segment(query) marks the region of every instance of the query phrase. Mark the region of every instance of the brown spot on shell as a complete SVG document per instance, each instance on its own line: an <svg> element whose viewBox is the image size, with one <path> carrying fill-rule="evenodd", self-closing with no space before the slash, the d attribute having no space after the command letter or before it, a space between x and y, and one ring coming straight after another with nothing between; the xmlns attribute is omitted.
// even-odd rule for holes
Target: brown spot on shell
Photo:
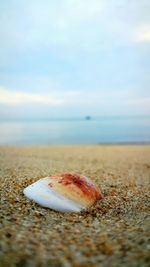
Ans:
<svg viewBox="0 0 150 267"><path fill-rule="evenodd" d="M74 198L79 202L81 197L82 201L88 203L88 205L95 203L95 202L103 197L101 192L100 190L91 180L84 176L77 173L64 173L62 174L56 174L50 177L51 181L49 184L50 187L53 187L52 186L58 189L60 189L60 185L61 186L64 188L65 196L67 193L68 197L70 195ZM68 192L69 190L69 194Z"/></svg>

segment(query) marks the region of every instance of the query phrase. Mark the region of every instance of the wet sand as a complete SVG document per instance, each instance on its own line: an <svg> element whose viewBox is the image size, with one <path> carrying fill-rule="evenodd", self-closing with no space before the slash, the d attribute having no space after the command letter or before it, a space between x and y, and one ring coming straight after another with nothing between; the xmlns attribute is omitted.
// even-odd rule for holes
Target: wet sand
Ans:
<svg viewBox="0 0 150 267"><path fill-rule="evenodd" d="M38 267L42 266L67 267L71 266L76 267L87 267L102 266L106 267L129 266L149 266L150 258L150 200L149 196L150 192L150 146L131 146L108 146L95 145L91 146L58 146L0 147L0 174L1 196L1 213L0 213L2 225L0 232L1 237L0 246L0 266ZM56 212L39 206L26 198L22 193L23 188L42 177L53 174L56 172L65 172L67 171L74 171L91 177L102 189L104 195L104 199L100 201L93 207L86 211L76 214L69 214Z"/></svg>

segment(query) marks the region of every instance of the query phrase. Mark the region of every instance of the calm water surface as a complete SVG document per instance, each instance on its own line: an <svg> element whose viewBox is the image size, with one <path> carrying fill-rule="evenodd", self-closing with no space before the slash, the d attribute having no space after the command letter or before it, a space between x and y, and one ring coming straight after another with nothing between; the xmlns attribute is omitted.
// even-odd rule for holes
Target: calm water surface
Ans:
<svg viewBox="0 0 150 267"><path fill-rule="evenodd" d="M39 144L86 144L109 143L117 143L124 142L122 143L137 142L150 142L150 118L122 118L119 119L117 118L89 120L66 120L46 121L14 122L0 122L0 145L6 145Z"/></svg>

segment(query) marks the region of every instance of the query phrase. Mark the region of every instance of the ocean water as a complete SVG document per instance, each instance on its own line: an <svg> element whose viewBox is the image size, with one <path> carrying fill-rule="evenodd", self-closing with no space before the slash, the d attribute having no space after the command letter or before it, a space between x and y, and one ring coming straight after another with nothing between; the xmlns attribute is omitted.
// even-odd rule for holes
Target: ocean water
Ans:
<svg viewBox="0 0 150 267"><path fill-rule="evenodd" d="M87 120L73 119L41 121L33 121L11 122L0 122L0 145L18 145L41 144L81 144L120 143L150 143L150 117L133 118L129 117L123 118L119 118L104 118Z"/></svg>

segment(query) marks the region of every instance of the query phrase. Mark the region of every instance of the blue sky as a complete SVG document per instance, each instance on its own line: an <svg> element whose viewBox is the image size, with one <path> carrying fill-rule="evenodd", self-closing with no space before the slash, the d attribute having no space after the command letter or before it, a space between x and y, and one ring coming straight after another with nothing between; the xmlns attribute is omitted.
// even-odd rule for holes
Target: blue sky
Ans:
<svg viewBox="0 0 150 267"><path fill-rule="evenodd" d="M150 115L150 10L150 0L104 0L64 0L60 1L40 0L6 0L0 2L0 119L10 119L68 117L81 117L89 114L93 116L133 116Z"/></svg>

